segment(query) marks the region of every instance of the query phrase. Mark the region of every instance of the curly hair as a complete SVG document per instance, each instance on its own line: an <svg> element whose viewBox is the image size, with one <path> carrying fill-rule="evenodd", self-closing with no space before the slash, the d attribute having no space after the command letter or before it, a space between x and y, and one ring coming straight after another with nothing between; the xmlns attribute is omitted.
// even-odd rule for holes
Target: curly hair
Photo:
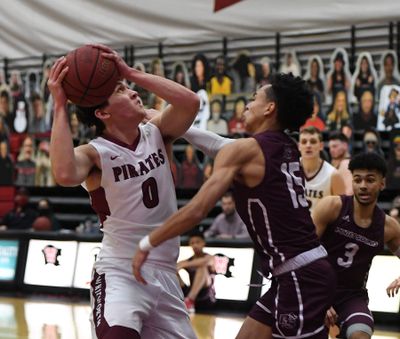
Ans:
<svg viewBox="0 0 400 339"><path fill-rule="evenodd" d="M353 173L354 170L374 170L381 174L385 178L387 171L387 167L385 159L381 156L376 153L364 152L356 155L352 158L348 165L348 169Z"/></svg>
<svg viewBox="0 0 400 339"><path fill-rule="evenodd" d="M282 129L298 130L312 114L313 110L313 95L306 83L302 78L295 76L291 73L287 74L283 73L277 73L272 76L271 81L271 86L267 87L266 92L267 98L277 103L277 119Z"/></svg>

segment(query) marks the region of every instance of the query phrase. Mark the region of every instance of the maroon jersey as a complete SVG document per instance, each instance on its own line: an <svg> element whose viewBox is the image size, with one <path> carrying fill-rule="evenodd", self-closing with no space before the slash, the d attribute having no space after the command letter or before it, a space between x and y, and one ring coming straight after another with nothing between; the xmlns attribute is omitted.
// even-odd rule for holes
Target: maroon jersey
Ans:
<svg viewBox="0 0 400 339"><path fill-rule="evenodd" d="M355 222L353 216L353 196L341 196L342 202L342 208L339 216L333 223L328 225L326 230L321 239L322 243L328 252L328 258L337 273L338 279L338 288L351 289L357 289L364 288L367 280L369 270L373 257L381 252L384 247L384 234L385 214L377 205L374 210L371 225L367 228L359 227Z"/></svg>
<svg viewBox="0 0 400 339"><path fill-rule="evenodd" d="M316 234L315 227L310 216L307 201L304 194L305 179L299 160L300 155L296 143L285 132L277 132L267 131L253 136L259 144L263 152L265 160L265 174L261 183L255 187L250 188L237 182L234 183L234 192L236 203L236 208L240 216L246 225L249 233L255 244L255 249L261 258L263 273L267 274L287 260L303 252L319 246L319 242Z"/></svg>

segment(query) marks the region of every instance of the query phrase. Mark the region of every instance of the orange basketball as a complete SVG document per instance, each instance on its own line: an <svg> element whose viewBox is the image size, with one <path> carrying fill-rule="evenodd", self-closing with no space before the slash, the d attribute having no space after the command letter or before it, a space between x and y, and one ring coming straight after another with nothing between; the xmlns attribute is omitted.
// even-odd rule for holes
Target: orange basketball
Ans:
<svg viewBox="0 0 400 339"><path fill-rule="evenodd" d="M32 225L33 229L36 231L49 231L52 229L52 225L51 221L48 217L44 216L40 216L36 218Z"/></svg>
<svg viewBox="0 0 400 339"><path fill-rule="evenodd" d="M120 77L119 73L114 61L104 58L100 49L90 46L83 46L68 53L66 57L67 60L66 65L70 67L63 81L63 87L67 97L70 101L79 106L90 107L99 105L105 102L114 90Z"/></svg>

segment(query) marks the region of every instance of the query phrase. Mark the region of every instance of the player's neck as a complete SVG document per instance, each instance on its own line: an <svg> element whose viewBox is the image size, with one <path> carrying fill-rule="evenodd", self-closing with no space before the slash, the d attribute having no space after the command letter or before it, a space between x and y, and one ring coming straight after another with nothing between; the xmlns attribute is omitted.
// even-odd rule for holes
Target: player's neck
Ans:
<svg viewBox="0 0 400 339"><path fill-rule="evenodd" d="M283 130L277 121L272 121L272 119L265 119L261 125L257 129L253 134L261 133L267 131L275 132L279 131L283 131Z"/></svg>
<svg viewBox="0 0 400 339"><path fill-rule="evenodd" d="M303 167L303 169L307 177L310 177L314 175L320 168L323 161L320 157L316 157L318 158L313 158L307 159L303 158L301 159L301 163Z"/></svg>
<svg viewBox="0 0 400 339"><path fill-rule="evenodd" d="M354 196L353 198L354 205L353 210L353 214L354 220L358 226L363 227L368 227L373 216L374 210L376 205L376 201L373 202L367 205L360 204Z"/></svg>

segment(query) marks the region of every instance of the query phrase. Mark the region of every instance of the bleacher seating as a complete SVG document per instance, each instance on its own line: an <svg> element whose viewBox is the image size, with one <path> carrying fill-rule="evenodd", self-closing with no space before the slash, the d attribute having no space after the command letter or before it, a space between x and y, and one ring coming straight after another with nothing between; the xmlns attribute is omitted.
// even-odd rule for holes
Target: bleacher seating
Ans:
<svg viewBox="0 0 400 339"><path fill-rule="evenodd" d="M268 56L272 62L273 69L276 70L285 53L290 50L295 50L304 75L309 57L314 54L320 55L323 61L325 74L329 69L331 54L336 47L344 47L349 54L350 66L352 70L357 57L363 50L371 53L376 69L380 72L380 59L383 51L394 47L394 36L400 32L396 32L397 28L389 23L387 25L371 23L338 29L324 29L306 33L302 32L294 33L271 34L261 38L222 38L217 40L188 44L157 44L150 46L125 46L117 49L125 58L130 65L139 62L143 63L147 70L153 59L160 56L164 63L166 76L170 76L172 65L178 61L183 61L190 70L192 57L199 52L204 53L212 64L215 57L221 54L225 54L230 65L241 50L249 50L252 61L256 63L263 57ZM42 197L48 197L63 227L71 229L76 227L88 217L93 217L94 213L90 206L88 195L83 188L33 187L29 189L31 194L30 202L33 206ZM41 74L45 61L59 55L46 55L27 58L0 60L0 66L8 74L14 70L20 70L23 79L28 71L36 71ZM10 134L10 150L15 161L23 138L19 135ZM229 96L221 97L225 105L225 110L232 111L235 100L238 96L250 97L253 93L236 93ZM381 194L380 204L386 211L390 206L390 202L397 193L389 188ZM195 191L177 190L178 206L182 206L194 195ZM173 148L177 159L181 160L186 143L180 139ZM362 135L358 132L354 133L353 149L355 153L362 149ZM388 132L380 132L383 150L387 156L390 145ZM213 218L221 209L217 206L203 222L206 227L211 224ZM198 152L198 157L201 163L206 159ZM352 103L352 111L357 112L357 105ZM329 139L324 131L324 140ZM325 104L324 113L329 108Z"/></svg>

